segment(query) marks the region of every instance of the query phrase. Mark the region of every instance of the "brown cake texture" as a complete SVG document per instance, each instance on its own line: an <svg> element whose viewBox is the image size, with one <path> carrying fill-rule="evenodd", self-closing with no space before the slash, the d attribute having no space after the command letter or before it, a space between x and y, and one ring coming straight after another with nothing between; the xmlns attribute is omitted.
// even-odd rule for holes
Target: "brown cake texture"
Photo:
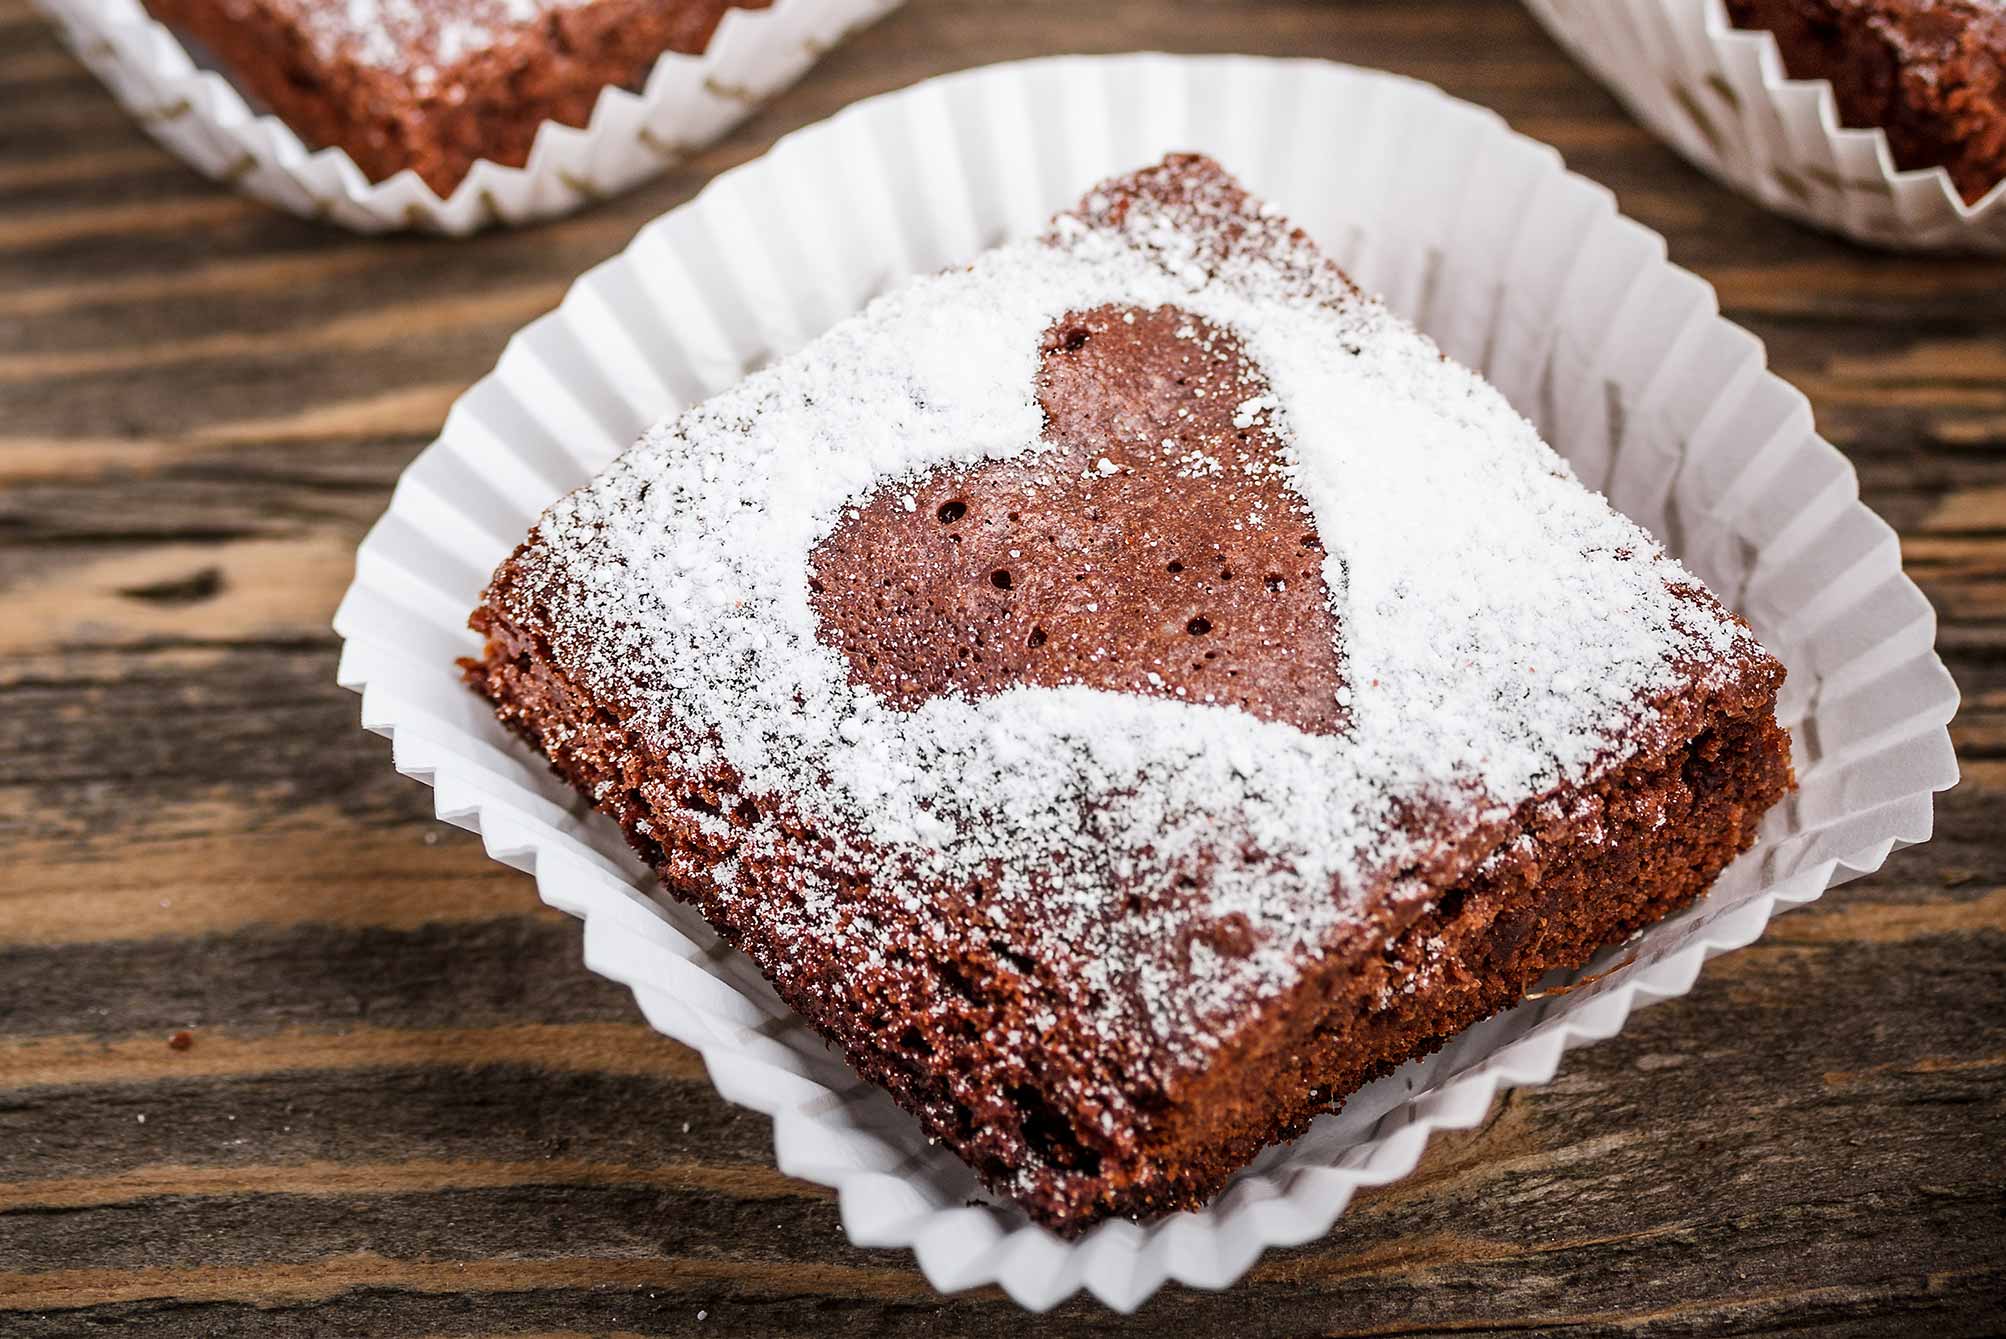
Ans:
<svg viewBox="0 0 2006 1339"><path fill-rule="evenodd" d="M766 8L772 0L143 0L154 17L198 41L237 86L268 106L311 147L341 148L372 181L410 169L442 196L450 194L478 159L522 167L543 121L584 128L603 89L613 85L637 91L663 53L701 54L728 8Z"/></svg>
<svg viewBox="0 0 2006 1339"><path fill-rule="evenodd" d="M1496 394L1395 319L1208 159L1181 156L1098 187L1051 235L922 284L658 431L552 510L497 572L471 622L485 644L466 681L622 829L671 894L695 905L815 1028L1002 1194L1058 1233L1201 1206L1266 1145L1295 1136L1361 1086L1702 895L1790 784L1789 739L1774 717L1783 668L1712 595L1573 479ZM1333 413L1380 392L1414 401L1495 476L1443 503L1443 526L1408 530L1429 497L1345 500L1316 482L1311 408ZM826 414L826 473L869 431L892 453L943 418L942 441L981 436L1000 421L941 402L966 377L973 398L992 394L986 338L1022 332L1033 448L949 447L915 469L884 459L835 481L812 526L778 523L770 555L732 529L788 502L805 471L777 462ZM1426 470L1430 438L1382 439L1392 409L1340 439L1376 470ZM1525 739L1563 760L1508 785L1487 768ZM916 791L910 828L830 796L882 780L885 811ZM938 291L974 368L938 355L926 317ZM1336 399L1313 399L1321 358L1287 353L1318 336L1341 363ZM966 314L1046 286L992 333ZM1441 611L1461 572L1484 588L1465 616ZM1464 785L1406 784L1439 762ZM1373 646L1398 643L1413 683ZM1551 608L1514 593L1547 581ZM1096 291L1097 264L1129 277ZM1455 507L1495 511L1493 529Z"/></svg>
<svg viewBox="0 0 2006 1339"><path fill-rule="evenodd" d="M1737 26L1774 33L1787 71L1793 78L1828 80L1833 86L1841 122L1850 128L1884 128L1895 163L1902 169L1945 168L1963 199L1973 204L2006 177L2006 7L1994 0L1727 0L1729 13Z"/></svg>

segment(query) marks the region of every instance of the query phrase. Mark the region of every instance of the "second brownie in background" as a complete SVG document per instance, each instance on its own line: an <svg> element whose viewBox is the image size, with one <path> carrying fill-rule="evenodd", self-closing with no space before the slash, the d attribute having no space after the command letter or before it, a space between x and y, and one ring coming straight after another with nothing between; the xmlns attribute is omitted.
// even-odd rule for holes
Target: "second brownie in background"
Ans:
<svg viewBox="0 0 2006 1339"><path fill-rule="evenodd" d="M527 161L537 130L547 120L583 128L605 87L639 88L663 53L702 54L728 9L766 9L773 0L364 0L144 0L152 15L203 44L240 88L264 102L310 146L343 148L369 178L380 181L410 168L441 196L449 195L479 159L520 167Z"/></svg>

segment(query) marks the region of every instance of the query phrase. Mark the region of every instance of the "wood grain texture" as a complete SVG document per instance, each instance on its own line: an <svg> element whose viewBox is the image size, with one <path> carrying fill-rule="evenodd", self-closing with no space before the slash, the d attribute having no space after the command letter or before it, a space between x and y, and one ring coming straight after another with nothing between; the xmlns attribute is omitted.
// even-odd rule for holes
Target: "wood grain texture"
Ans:
<svg viewBox="0 0 2006 1339"><path fill-rule="evenodd" d="M558 225L459 242L360 238L283 217L200 179L144 138L21 0L0 0L0 1334L50 1337L112 1327L168 1336L1165 1333L1379 1335L1986 1334L2006 1309L2006 494L2006 270L1994 262L1883 257L1805 232L1711 186L1642 133L1507 0L913 0L720 145L638 193ZM940 1299L901 1254L850 1248L830 1195L772 1170L767 1124L719 1099L693 1056L647 1030L625 993L582 970L576 929L465 835L443 828L335 683L330 617L361 535L458 393L491 366L508 334L710 176L855 99L966 65L1043 53L1144 48L1302 53L1392 68L1491 106L1607 186L1760 337L1850 458L1942 617L1941 645L1966 698L1954 731L1968 779L1939 806L1938 837L1713 964L1691 995L1640 1014L1620 1037L1571 1055L1557 1083L1503 1099L1479 1131L1437 1139L1415 1176L1361 1199L1327 1239L1271 1254L1226 1294L1169 1289L1128 1319L1079 1300L1036 1322L994 1292Z"/></svg>

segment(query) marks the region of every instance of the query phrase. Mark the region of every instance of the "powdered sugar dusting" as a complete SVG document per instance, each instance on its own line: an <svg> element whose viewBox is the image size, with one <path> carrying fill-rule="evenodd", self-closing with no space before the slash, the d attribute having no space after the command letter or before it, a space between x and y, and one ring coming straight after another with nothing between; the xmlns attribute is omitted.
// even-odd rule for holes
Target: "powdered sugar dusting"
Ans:
<svg viewBox="0 0 2006 1339"><path fill-rule="evenodd" d="M367 66L406 73L421 84L431 81L443 70L551 13L582 4L588 0L291 0L297 23L321 61L345 59Z"/></svg>
<svg viewBox="0 0 2006 1339"><path fill-rule="evenodd" d="M1650 726L1638 706L1752 649L1742 628L1673 588L1695 583L1640 530L1582 487L1498 393L1340 277L1276 217L1201 179L1182 203L1094 198L1044 241L1019 242L893 292L803 350L657 429L541 519L507 612L544 630L556 660L646 737L700 769L730 768L747 795L783 797L821 838L793 899L766 899L741 870L795 841L764 820L714 878L726 891L843 948L866 975L911 936L961 933L913 894L899 924L846 914L820 867L878 867L892 851L917 886L988 881L995 921L1033 926L1028 955L1083 982L1087 1025L1109 1039L1143 1034L1158 1051L1192 1064L1223 1041L1250 1002L1276 996L1414 866L1557 786L1589 780ZM879 488L908 489L931 470L1047 451L1034 387L1041 335L1063 314L1108 305L1182 308L1235 333L1270 386L1235 412L1271 424L1327 552L1321 569L1341 631L1349 717L1342 734L1318 737L1229 708L1075 688L1017 688L980 700L944 696L900 712L850 681L842 655L822 643L809 598L809 556L849 508ZM1164 890L1119 906L1134 888Z"/></svg>

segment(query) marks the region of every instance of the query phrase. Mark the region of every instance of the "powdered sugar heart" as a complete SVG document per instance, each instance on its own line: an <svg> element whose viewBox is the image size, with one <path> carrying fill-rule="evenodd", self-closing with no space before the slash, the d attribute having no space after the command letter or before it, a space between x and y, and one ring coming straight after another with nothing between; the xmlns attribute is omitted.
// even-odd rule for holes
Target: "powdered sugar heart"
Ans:
<svg viewBox="0 0 2006 1339"><path fill-rule="evenodd" d="M1277 404L1264 375L1229 332L1176 308L1110 308L1069 314L1044 333L1036 390L1046 420L1042 447L1021 457L938 471L916 482L884 486L853 509L811 555L811 584L825 642L846 654L854 679L907 710L945 692L984 697L1021 685L1089 687L1243 710L1317 734L1336 734L1343 720L1337 620L1320 570L1325 550L1267 410Z"/></svg>

